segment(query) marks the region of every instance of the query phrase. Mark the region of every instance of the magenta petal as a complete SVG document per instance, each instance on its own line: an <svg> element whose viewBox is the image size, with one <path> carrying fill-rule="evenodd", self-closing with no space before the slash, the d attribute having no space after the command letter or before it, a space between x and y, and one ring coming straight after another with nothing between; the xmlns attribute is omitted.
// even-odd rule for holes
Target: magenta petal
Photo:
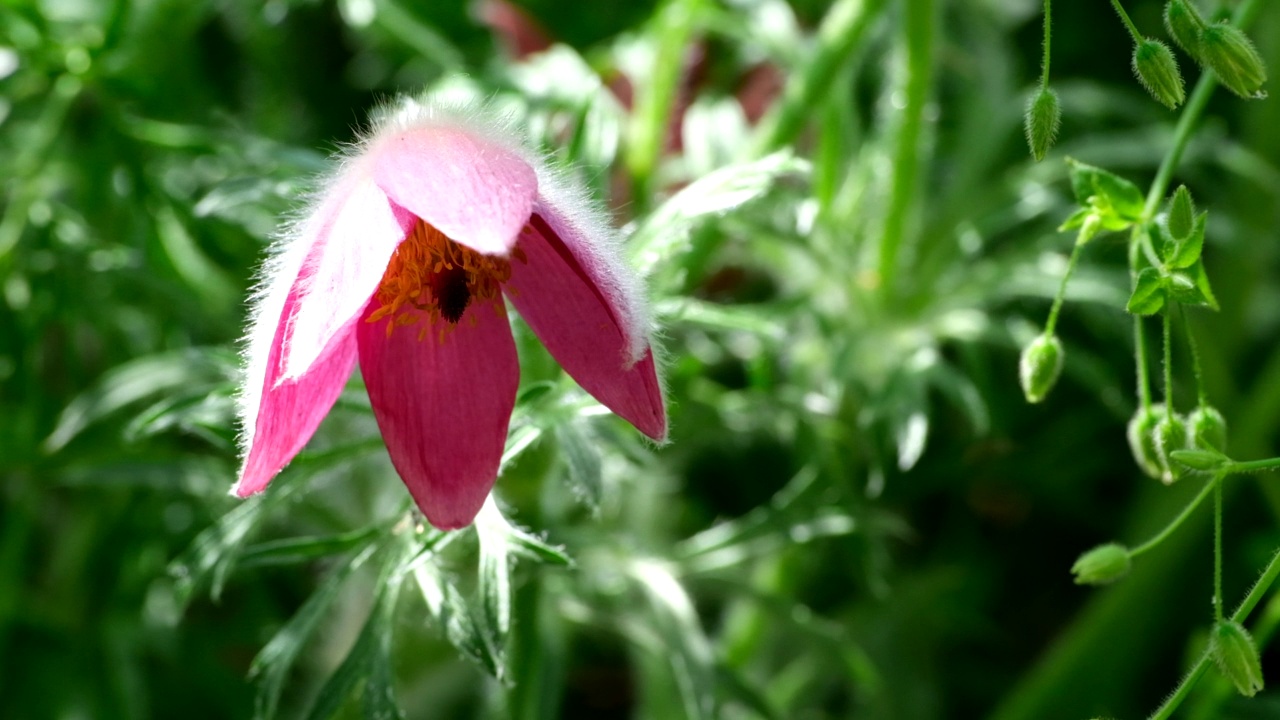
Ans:
<svg viewBox="0 0 1280 720"><path fill-rule="evenodd" d="M270 481L307 443L342 391L356 361L356 345L351 334L339 339L324 356L314 363L300 376L292 380L281 381L281 353L288 331L287 319L293 312L298 301L296 291L291 291L284 305L266 361L266 371L256 413L249 418L253 425L245 459L238 482L233 489L234 494L245 497L263 490Z"/></svg>
<svg viewBox="0 0 1280 720"><path fill-rule="evenodd" d="M424 324L397 327L389 338L385 329L391 317L372 323L360 321L356 331L361 367L374 412L395 468L431 524L442 529L456 529L471 524L496 480L518 385L519 369L514 343L505 314L496 312L492 303L472 304L441 344L438 324L419 340ZM366 316L378 306L371 301Z"/></svg>
<svg viewBox="0 0 1280 720"><path fill-rule="evenodd" d="M520 156L499 145L455 127L432 125L402 131L380 141L374 150L374 176L377 183L394 202L406 208L450 238L479 252L494 255L504 254L511 248L530 213L538 188L536 173Z"/></svg>
<svg viewBox="0 0 1280 720"><path fill-rule="evenodd" d="M663 398L652 354L646 339L633 336L641 330L626 323L637 314L634 308L624 307L617 279L604 277L607 266L586 256L591 247L566 223L558 222L554 228L542 214L534 214L518 245L528 261L511 260L512 276L506 287L508 298L561 366L591 395L652 439L666 439L666 418ZM564 239L570 236L576 240L572 249ZM639 360L635 360L637 343L640 347Z"/></svg>
<svg viewBox="0 0 1280 720"><path fill-rule="evenodd" d="M396 248L417 219L403 208L391 205L383 192L369 180L353 185L318 231L317 240L308 253L299 283L300 299L290 325L289 341L284 350L284 379L294 379L306 372L337 336L348 333L377 287Z"/></svg>

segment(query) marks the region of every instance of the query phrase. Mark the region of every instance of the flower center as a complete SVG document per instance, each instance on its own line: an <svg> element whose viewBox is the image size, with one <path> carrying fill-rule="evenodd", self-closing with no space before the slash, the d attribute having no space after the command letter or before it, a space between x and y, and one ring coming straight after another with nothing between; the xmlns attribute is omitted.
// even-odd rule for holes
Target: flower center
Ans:
<svg viewBox="0 0 1280 720"><path fill-rule="evenodd" d="M504 313L500 287L511 275L510 261L505 257L484 255L455 242L426 222L419 220L394 253L375 294L380 307L368 316L367 322L374 322L386 317L392 318L387 327L388 338L396 327L413 325L422 321L427 323L419 332L419 341L442 320L447 323L440 328L440 341L454 328L472 302L489 303L500 316ZM523 262L524 256L518 247L512 250L512 255ZM471 325L477 322L473 315Z"/></svg>

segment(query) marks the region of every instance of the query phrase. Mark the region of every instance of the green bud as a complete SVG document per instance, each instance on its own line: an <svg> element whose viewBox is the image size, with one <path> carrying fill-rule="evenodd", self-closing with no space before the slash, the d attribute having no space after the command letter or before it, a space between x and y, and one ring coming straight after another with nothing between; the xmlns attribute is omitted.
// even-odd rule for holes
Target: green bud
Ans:
<svg viewBox="0 0 1280 720"><path fill-rule="evenodd" d="M1145 409L1140 407L1128 423L1126 434L1134 460L1143 472L1150 477L1158 479L1163 475L1158 452L1155 443L1154 429L1164 413L1163 404L1155 404Z"/></svg>
<svg viewBox="0 0 1280 720"><path fill-rule="evenodd" d="M1210 652L1222 673L1233 683L1240 694L1251 698L1264 687L1260 658L1255 644L1250 634L1240 623L1233 621L1219 621L1213 628L1210 640Z"/></svg>
<svg viewBox="0 0 1280 720"><path fill-rule="evenodd" d="M1176 451L1187 449L1187 434L1185 421L1177 413L1162 415L1155 427L1153 434L1161 471L1159 479L1167 485L1171 484L1182 476L1185 472L1183 466L1173 461L1171 454Z"/></svg>
<svg viewBox="0 0 1280 720"><path fill-rule="evenodd" d="M1187 239L1194 230L1195 222L1195 209L1190 193L1184 185L1180 185L1175 192L1170 202L1168 214L1167 227L1169 233L1175 240L1180 241Z"/></svg>
<svg viewBox="0 0 1280 720"><path fill-rule="evenodd" d="M1204 29L1201 35L1201 59L1218 77L1229 90L1245 99L1259 99L1267 97L1262 87L1266 80L1266 68L1261 58L1247 36L1237 28L1224 22L1211 24Z"/></svg>
<svg viewBox="0 0 1280 720"><path fill-rule="evenodd" d="M1187 418L1188 434L1188 446L1200 449L1210 449L1225 453L1227 445L1227 424L1221 413L1211 406L1202 405L1190 413Z"/></svg>
<svg viewBox="0 0 1280 720"><path fill-rule="evenodd" d="M1129 573L1131 566L1130 552L1127 548L1118 544L1110 543L1096 547L1080 556L1071 568L1071 572L1075 575L1074 583L1084 585L1099 585L1111 583L1124 577Z"/></svg>
<svg viewBox="0 0 1280 720"><path fill-rule="evenodd" d="M1170 453L1171 459L1175 462L1196 471L1213 472L1220 470L1231 460L1217 451L1192 449L1190 450L1177 450Z"/></svg>
<svg viewBox="0 0 1280 720"><path fill-rule="evenodd" d="M1147 39L1136 45L1133 56L1133 68L1139 80L1153 98L1170 109L1175 108L1185 100L1184 84L1176 61L1169 47L1158 40Z"/></svg>
<svg viewBox="0 0 1280 720"><path fill-rule="evenodd" d="M1205 24L1194 7L1186 0L1170 0L1164 10L1164 20L1167 31L1177 45L1190 55L1193 59L1200 60L1201 27Z"/></svg>
<svg viewBox="0 0 1280 720"><path fill-rule="evenodd" d="M1031 99L1026 108L1024 119L1025 134L1030 151L1037 162L1041 161L1055 141L1060 126L1061 114L1057 93L1045 86Z"/></svg>
<svg viewBox="0 0 1280 720"><path fill-rule="evenodd" d="M1062 345L1056 336L1040 335L1023 349L1019 365L1019 376L1024 395L1029 403L1039 403L1045 398L1056 382L1062 370L1064 353Z"/></svg>

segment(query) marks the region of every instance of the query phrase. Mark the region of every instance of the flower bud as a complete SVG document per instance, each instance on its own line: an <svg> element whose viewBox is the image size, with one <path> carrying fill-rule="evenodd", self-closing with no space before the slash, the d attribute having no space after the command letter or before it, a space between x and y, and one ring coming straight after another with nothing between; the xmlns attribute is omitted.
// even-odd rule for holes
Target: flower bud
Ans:
<svg viewBox="0 0 1280 720"><path fill-rule="evenodd" d="M1156 404L1144 409L1140 407L1128 423L1126 434L1134 460L1143 472L1150 477L1158 479L1162 476L1159 454L1156 448L1154 431L1157 424L1165 412L1162 404Z"/></svg>
<svg viewBox="0 0 1280 720"><path fill-rule="evenodd" d="M1049 88L1043 86L1027 105L1024 118L1025 133L1030 151L1037 162L1041 161L1054 142L1060 125L1061 113L1057 94Z"/></svg>
<svg viewBox="0 0 1280 720"><path fill-rule="evenodd" d="M1020 359L1019 370L1020 382L1028 403L1038 403L1044 399L1056 382L1062 370L1064 353L1061 343L1055 335L1040 335L1024 348Z"/></svg>
<svg viewBox="0 0 1280 720"><path fill-rule="evenodd" d="M1080 556L1070 570L1075 576L1075 583L1083 585L1099 585L1111 583L1124 577L1129 573L1131 566L1129 549L1113 542L1096 547Z"/></svg>
<svg viewBox="0 0 1280 720"><path fill-rule="evenodd" d="M1147 39L1136 45L1133 56L1133 68L1139 80L1155 100L1171 109L1175 108L1185 100L1184 84L1176 61L1169 47L1158 40Z"/></svg>
<svg viewBox="0 0 1280 720"><path fill-rule="evenodd" d="M1184 467L1171 458L1171 453L1187 448L1187 433L1185 421L1177 414L1164 413L1156 424L1153 434L1161 471L1159 479L1167 485L1171 484L1185 473Z"/></svg>
<svg viewBox="0 0 1280 720"><path fill-rule="evenodd" d="M1240 623L1233 621L1219 621L1213 628L1210 640L1210 652L1222 673L1233 683L1240 694L1251 698L1264 687L1264 683L1258 650L1250 634Z"/></svg>
<svg viewBox="0 0 1280 720"><path fill-rule="evenodd" d="M1170 202L1168 214L1167 228L1171 237L1178 242L1189 238L1195 227L1195 209L1191 196L1185 185L1180 185L1175 192Z"/></svg>
<svg viewBox="0 0 1280 720"><path fill-rule="evenodd" d="M1196 471L1211 472L1219 471L1230 462L1229 458L1215 450L1206 450L1192 449L1190 450L1177 450L1170 453L1171 460Z"/></svg>
<svg viewBox="0 0 1280 720"><path fill-rule="evenodd" d="M1167 31L1177 45L1195 60L1200 61L1200 29L1204 24L1195 8L1185 0L1170 0L1164 10L1164 20Z"/></svg>
<svg viewBox="0 0 1280 720"><path fill-rule="evenodd" d="M1188 446L1203 449L1211 449L1225 453L1227 445L1227 424L1221 413L1211 406L1203 405L1191 412L1187 417L1188 435Z"/></svg>
<svg viewBox="0 0 1280 720"><path fill-rule="evenodd" d="M1247 36L1237 28L1227 23L1215 23L1206 27L1201 34L1201 59L1218 77L1229 90L1245 99L1261 99L1267 95L1261 88L1266 80L1266 68L1261 58Z"/></svg>

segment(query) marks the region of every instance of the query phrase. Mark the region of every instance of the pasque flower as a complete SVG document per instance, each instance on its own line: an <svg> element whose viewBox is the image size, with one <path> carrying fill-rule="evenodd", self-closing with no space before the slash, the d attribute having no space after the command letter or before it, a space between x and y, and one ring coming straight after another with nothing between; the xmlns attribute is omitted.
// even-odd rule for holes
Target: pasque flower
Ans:
<svg viewBox="0 0 1280 720"><path fill-rule="evenodd" d="M652 439L662 440L667 430L664 403L650 342L650 324L637 278L621 262L616 237L601 212L564 182L506 126L475 109L443 108L426 101L404 100L376 116L371 133L346 154L305 215L287 231L265 269L247 342L245 382L240 400L243 464L234 493L243 497L260 491L305 445L336 400L358 361L376 419L396 470L429 522L446 530L472 522L495 481L518 386L519 369L504 296L562 366L585 390Z"/></svg>

